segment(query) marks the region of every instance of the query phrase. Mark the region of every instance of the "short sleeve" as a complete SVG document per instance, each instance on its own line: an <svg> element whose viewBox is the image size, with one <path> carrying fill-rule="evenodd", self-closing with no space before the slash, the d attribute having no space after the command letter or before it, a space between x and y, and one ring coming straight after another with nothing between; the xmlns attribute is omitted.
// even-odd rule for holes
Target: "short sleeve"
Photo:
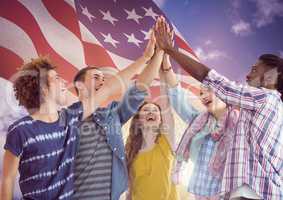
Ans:
<svg viewBox="0 0 283 200"><path fill-rule="evenodd" d="M11 131L9 131L6 138L6 142L4 146L4 149L8 150L13 154L18 157L21 156L21 155L23 151L24 141L23 136L20 129L16 128Z"/></svg>
<svg viewBox="0 0 283 200"><path fill-rule="evenodd" d="M158 139L157 145L159 146L161 150L166 156L169 155L173 155L173 153L170 145L165 135L163 134L161 134Z"/></svg>

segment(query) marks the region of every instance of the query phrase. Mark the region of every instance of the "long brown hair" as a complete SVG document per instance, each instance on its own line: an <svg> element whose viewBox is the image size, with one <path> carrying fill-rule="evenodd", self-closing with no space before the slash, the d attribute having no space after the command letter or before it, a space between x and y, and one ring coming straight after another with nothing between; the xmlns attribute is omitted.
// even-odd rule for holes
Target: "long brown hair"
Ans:
<svg viewBox="0 0 283 200"><path fill-rule="evenodd" d="M137 113L134 116L131 122L130 126L129 135L127 139L126 144L125 151L126 149L127 167L129 172L130 172L132 164L137 154L141 148L142 146L143 139L141 125L139 122L139 114L143 106L144 106L147 104L153 104L157 106L160 112L160 116L161 114L161 107L157 104L153 102L144 102L139 108ZM160 132L155 139L157 140L160 135ZM162 116L161 118L161 125L162 123Z"/></svg>

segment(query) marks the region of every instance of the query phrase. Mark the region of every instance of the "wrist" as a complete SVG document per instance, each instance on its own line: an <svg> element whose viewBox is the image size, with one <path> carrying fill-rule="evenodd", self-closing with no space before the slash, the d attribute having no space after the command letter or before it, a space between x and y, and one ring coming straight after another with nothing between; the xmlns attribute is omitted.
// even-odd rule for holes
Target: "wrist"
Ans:
<svg viewBox="0 0 283 200"><path fill-rule="evenodd" d="M140 58L142 61L146 63L147 62L152 58L150 56L142 55Z"/></svg>
<svg viewBox="0 0 283 200"><path fill-rule="evenodd" d="M162 71L164 72L168 72L171 71L172 67L173 66L170 66L166 67L162 67Z"/></svg>
<svg viewBox="0 0 283 200"><path fill-rule="evenodd" d="M172 45L172 47L168 46L170 47L167 47L164 49L165 53L169 55L175 51L175 49Z"/></svg>
<svg viewBox="0 0 283 200"><path fill-rule="evenodd" d="M163 57L164 54L164 50L162 49L157 49L156 52L156 54L162 54Z"/></svg>

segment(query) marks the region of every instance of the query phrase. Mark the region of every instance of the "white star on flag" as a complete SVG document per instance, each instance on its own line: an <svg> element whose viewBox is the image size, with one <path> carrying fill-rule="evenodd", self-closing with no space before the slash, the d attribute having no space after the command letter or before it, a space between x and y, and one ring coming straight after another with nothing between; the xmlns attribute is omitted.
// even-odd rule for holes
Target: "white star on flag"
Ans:
<svg viewBox="0 0 283 200"><path fill-rule="evenodd" d="M159 15L155 13L152 9L152 7L148 8L148 9L144 7L142 8L146 11L145 16L147 16L152 17L155 21L156 19L158 16Z"/></svg>
<svg viewBox="0 0 283 200"><path fill-rule="evenodd" d="M119 44L119 41L113 39L110 33L109 33L106 35L102 33L101 34L104 38L104 42L107 43L113 44L111 45L114 46L116 49L117 47L116 43L117 44Z"/></svg>
<svg viewBox="0 0 283 200"><path fill-rule="evenodd" d="M137 39L133 33L130 34L132 35L129 35L125 33L124 34L128 39L127 43L128 41L128 43L132 43L139 47L140 47L139 44L139 43L143 43L143 42Z"/></svg>
<svg viewBox="0 0 283 200"><path fill-rule="evenodd" d="M135 21L135 22L139 24L139 19L144 18L141 16L136 14L136 13L135 9L132 9L132 11L127 11L129 10L124 9L127 14L128 14L127 19L131 19Z"/></svg>
<svg viewBox="0 0 283 200"><path fill-rule="evenodd" d="M88 10L86 6L85 9L81 4L80 6L82 10L82 14L86 16L89 20L90 21L92 22L92 18L96 19L95 18Z"/></svg>
<svg viewBox="0 0 283 200"><path fill-rule="evenodd" d="M145 35L144 40L149 40L150 39L151 31L153 30L150 29L149 31L145 31L141 30L141 32Z"/></svg>
<svg viewBox="0 0 283 200"><path fill-rule="evenodd" d="M109 21L112 25L115 25L114 22L117 21L119 20L111 16L111 14L109 10L107 12L103 12L101 9L100 11L103 15L103 20Z"/></svg>

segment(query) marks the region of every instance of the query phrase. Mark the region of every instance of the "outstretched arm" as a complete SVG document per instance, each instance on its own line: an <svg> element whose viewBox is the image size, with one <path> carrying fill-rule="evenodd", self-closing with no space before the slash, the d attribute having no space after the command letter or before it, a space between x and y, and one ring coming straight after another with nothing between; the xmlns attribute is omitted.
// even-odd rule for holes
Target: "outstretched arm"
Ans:
<svg viewBox="0 0 283 200"><path fill-rule="evenodd" d="M176 139L175 134L175 123L172 111L167 93L167 88L165 84L165 80L164 73L161 69L159 73L160 75L160 98L161 98L159 102L160 102L161 109L162 111L163 127L166 134L167 135L165 135L173 151L175 150Z"/></svg>
<svg viewBox="0 0 283 200"><path fill-rule="evenodd" d="M182 119L186 123L190 124L192 121L199 113L192 105L192 102L196 100L197 98L194 94L185 89L180 86L175 73L174 72L172 68L168 54L165 54L163 61L163 64L162 69L166 84L168 85L168 94L170 101L170 103L174 108L177 113Z"/></svg>
<svg viewBox="0 0 283 200"><path fill-rule="evenodd" d="M187 56L175 49L174 48L173 43L171 39L173 33L170 30L169 26L165 21L164 17L159 17L157 21L157 25L155 29L155 33L158 46L161 48L168 54L187 72L193 76L193 77L202 82L207 75L210 70L210 69L203 64L196 61L188 56Z"/></svg>
<svg viewBox="0 0 283 200"><path fill-rule="evenodd" d="M150 86L152 82L158 75L159 70L161 65L164 53L164 51L162 50L156 50L156 51L152 59L149 63L148 65L139 76L136 83L139 90L147 90Z"/></svg>
<svg viewBox="0 0 283 200"><path fill-rule="evenodd" d="M138 77L136 81L136 85L135 86L130 88L124 96L123 100L119 103L118 109L118 113L122 124L126 122L133 114L137 112L138 108L143 101L147 93L146 91L148 90L150 86L152 81L157 77L159 71L163 56L163 51L161 50L156 50L156 52L151 60L143 71Z"/></svg>
<svg viewBox="0 0 283 200"><path fill-rule="evenodd" d="M154 58L150 61L148 60L150 60L154 53L155 43L155 39L154 34L152 34L148 44L143 55L139 58L132 64L130 65L126 68L118 73L117 75L113 76L107 80L106 81L104 85L93 95L91 95L88 99L83 102L83 119L91 115L96 109L98 107L111 97L112 95L118 91L124 91L126 90L131 79L142 70L143 70L145 65L148 61L153 64L157 64L155 60L154 62ZM144 84L150 85L151 81L150 82L151 75L152 74L146 76L143 81L142 79L140 83L146 83ZM160 52L156 52L156 55L161 54L159 53L162 52L162 56L163 55L163 51L158 51ZM151 70L147 69L147 72L148 70L151 74ZM141 87L143 86L139 86L137 87Z"/></svg>
<svg viewBox="0 0 283 200"><path fill-rule="evenodd" d="M168 54L181 65L182 68L189 73L195 78L211 88L218 97L227 104L240 107L241 108L253 110L258 109L265 103L266 96L266 92L263 90L251 87L247 87L229 80L226 78L218 74L213 70L211 70L203 64L196 61L190 57L185 55L177 50L173 48L173 44L171 38L172 33L170 31L169 25L166 23L164 17L159 17L157 23L155 31L157 44Z"/></svg>
<svg viewBox="0 0 283 200"><path fill-rule="evenodd" d="M139 74L144 70L147 65L148 62L150 61L154 54L155 50L155 46L156 42L154 34L154 32L152 31L150 40L149 40L147 45L142 56L138 58L135 62L131 64L127 67L119 72L118 73L113 79L108 82L111 83L107 86L108 90L111 90L111 92L116 91L124 88L119 88L125 86L126 86L126 89L134 76ZM113 81L117 81L120 82L120 86L119 84L113 84ZM116 78L118 80L112 80Z"/></svg>

